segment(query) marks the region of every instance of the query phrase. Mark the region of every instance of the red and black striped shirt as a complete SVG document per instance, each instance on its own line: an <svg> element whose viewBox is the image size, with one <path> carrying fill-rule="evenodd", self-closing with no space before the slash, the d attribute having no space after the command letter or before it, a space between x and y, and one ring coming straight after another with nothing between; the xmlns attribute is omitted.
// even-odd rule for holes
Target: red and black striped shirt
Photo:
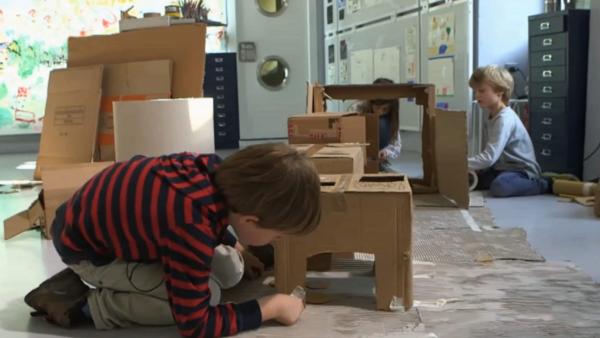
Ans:
<svg viewBox="0 0 600 338"><path fill-rule="evenodd" d="M235 241L227 230L227 211L223 198L213 183L214 172L221 159L215 155L195 155L188 152L153 158L138 156L126 162L117 163L103 170L89 181L66 203L57 211L57 217L52 226L54 245L66 264L75 264L83 260L88 260L97 265L103 265L118 259L128 262L161 262L164 266L166 286L173 315L182 337L214 337L232 335L240 331L258 328L261 322L261 312L256 300L238 304L223 304L213 307L209 306L210 294L208 284L211 262L215 246L223 243L233 245Z"/></svg>

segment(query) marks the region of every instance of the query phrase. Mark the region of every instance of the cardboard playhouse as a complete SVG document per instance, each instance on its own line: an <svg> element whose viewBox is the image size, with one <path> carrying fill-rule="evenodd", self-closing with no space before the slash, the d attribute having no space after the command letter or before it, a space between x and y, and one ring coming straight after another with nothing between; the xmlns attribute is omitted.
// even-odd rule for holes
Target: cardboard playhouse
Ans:
<svg viewBox="0 0 600 338"><path fill-rule="evenodd" d="M48 229L57 207L64 202L82 185L95 174L114 161L114 128L112 115L115 102L137 100L201 97L204 78L204 44L207 27L203 24L193 24L149 29L110 35L70 38L68 48L68 68L52 71L50 76L43 130L34 178L43 181L43 196L32 203L28 209L9 218L4 223L6 239L32 228L41 227L45 236L49 237Z"/></svg>
<svg viewBox="0 0 600 338"><path fill-rule="evenodd" d="M376 302L378 310L389 310L393 298L397 297L406 310L412 308L412 263L411 258L412 244L412 197L410 185L406 176L399 174L365 174L361 175L326 175L321 178L321 196L322 218L316 230L308 235L286 237L275 242L275 279L278 292L289 293L298 285L304 285L307 267L307 258L321 253L354 251L374 253L377 268L375 270Z"/></svg>
<svg viewBox="0 0 600 338"><path fill-rule="evenodd" d="M452 201L457 207L467 209L469 205L468 174L468 165L467 160L468 152L466 112L436 109L435 100L435 86L427 84L389 84L367 85L329 85L309 84L308 89L306 115L289 117L288 130L291 143L296 143L299 138L306 143L309 139L314 143L330 143L321 141L323 134L334 135L330 131L324 133L322 128L334 129L345 142L356 142L351 135L360 128L345 129L342 122L344 118L363 118L365 132L359 132L356 138L368 142L366 172L372 172L377 168L378 138L378 117L373 114L362 115L326 113L326 100L358 100L414 98L416 104L422 106L423 110L422 146L423 178L410 178L413 193L439 193ZM317 121L328 121L327 125Z"/></svg>

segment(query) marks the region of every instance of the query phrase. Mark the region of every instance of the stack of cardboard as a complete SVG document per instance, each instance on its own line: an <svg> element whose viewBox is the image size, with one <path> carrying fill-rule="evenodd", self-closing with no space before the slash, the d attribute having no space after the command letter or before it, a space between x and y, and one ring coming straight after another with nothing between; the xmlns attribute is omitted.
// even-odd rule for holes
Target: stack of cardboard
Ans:
<svg viewBox="0 0 600 338"><path fill-rule="evenodd" d="M39 154L34 177L43 181L45 206L41 199L36 201L28 209L5 220L5 238L9 238L33 227L42 227L46 236L49 237L48 229L53 219L56 208L67 200L86 181L115 160L114 107L121 101L139 101L159 99L180 98L191 101L203 96L206 25L202 23L140 30L111 35L70 38L68 44L68 69L54 70L50 75L47 101ZM145 133L141 128L130 128L131 138L136 138L135 133ZM205 114L212 117L212 108ZM145 123L151 123L152 119L146 119ZM177 112L165 111L168 115ZM210 124L212 129L212 119L206 125Z"/></svg>

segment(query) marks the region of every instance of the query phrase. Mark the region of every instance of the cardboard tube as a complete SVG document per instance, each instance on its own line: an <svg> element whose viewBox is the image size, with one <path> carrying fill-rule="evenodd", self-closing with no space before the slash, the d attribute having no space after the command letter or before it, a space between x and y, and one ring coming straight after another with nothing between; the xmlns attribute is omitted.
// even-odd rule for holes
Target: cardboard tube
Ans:
<svg viewBox="0 0 600 338"><path fill-rule="evenodd" d="M556 195L584 196L594 196L596 193L598 184L589 182L581 182L565 180L555 180L553 186L553 190Z"/></svg>
<svg viewBox="0 0 600 338"><path fill-rule="evenodd" d="M468 177L469 185L469 191L474 191L478 184L478 176L476 172L474 171L470 171L468 172L469 178Z"/></svg>

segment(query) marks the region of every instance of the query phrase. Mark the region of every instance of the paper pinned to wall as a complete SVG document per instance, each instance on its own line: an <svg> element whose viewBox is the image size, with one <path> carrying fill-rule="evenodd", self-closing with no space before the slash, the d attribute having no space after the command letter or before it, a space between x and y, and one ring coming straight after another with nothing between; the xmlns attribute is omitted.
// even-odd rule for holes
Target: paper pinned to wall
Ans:
<svg viewBox="0 0 600 338"><path fill-rule="evenodd" d="M373 66L373 56L374 54L372 49L361 50L352 52L350 58L350 70L351 84L371 84L373 80L373 75L374 71Z"/></svg>
<svg viewBox="0 0 600 338"><path fill-rule="evenodd" d="M417 58L415 53L410 53L406 55L405 68L405 72L406 82L415 81L416 81L417 77Z"/></svg>
<svg viewBox="0 0 600 338"><path fill-rule="evenodd" d="M359 0L348 0L348 8L351 13L354 13L360 10L361 8L361 1Z"/></svg>
<svg viewBox="0 0 600 338"><path fill-rule="evenodd" d="M407 55L416 53L418 45L418 33L417 28L415 25L411 25L405 29L405 33L404 37L405 41L405 50Z"/></svg>
<svg viewBox="0 0 600 338"><path fill-rule="evenodd" d="M400 47L390 47L388 48L375 49L374 54L373 60L374 66L374 72L373 77L374 79L382 77L390 79L396 83L400 82Z"/></svg>
<svg viewBox="0 0 600 338"><path fill-rule="evenodd" d="M428 56L433 57L443 55L450 55L455 53L455 16L453 12L448 14L431 16L429 20L428 35Z"/></svg>
<svg viewBox="0 0 600 338"><path fill-rule="evenodd" d="M434 84L436 88L436 96L454 96L454 57L444 57L442 58L428 59L428 82Z"/></svg>

